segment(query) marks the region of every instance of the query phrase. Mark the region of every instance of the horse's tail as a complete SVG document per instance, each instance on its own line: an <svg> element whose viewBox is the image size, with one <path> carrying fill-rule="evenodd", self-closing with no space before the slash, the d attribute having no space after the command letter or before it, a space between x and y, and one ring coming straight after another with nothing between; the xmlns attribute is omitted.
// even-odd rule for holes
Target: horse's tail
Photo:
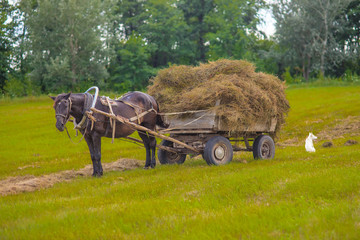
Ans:
<svg viewBox="0 0 360 240"><path fill-rule="evenodd" d="M165 123L161 114L160 113L160 108L159 104L155 99L156 105L157 103L158 112L156 118L156 125L160 126L162 128L168 128L169 126L169 124Z"/></svg>
<svg viewBox="0 0 360 240"><path fill-rule="evenodd" d="M157 125L163 128L168 128L169 126L169 124L165 123L163 120L162 116L158 113L156 117L156 125Z"/></svg>

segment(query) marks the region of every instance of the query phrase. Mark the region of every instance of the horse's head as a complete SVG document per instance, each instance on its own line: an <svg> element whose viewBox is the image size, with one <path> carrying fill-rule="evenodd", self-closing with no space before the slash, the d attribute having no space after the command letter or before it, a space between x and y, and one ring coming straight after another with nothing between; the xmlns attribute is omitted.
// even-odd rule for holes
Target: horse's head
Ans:
<svg viewBox="0 0 360 240"><path fill-rule="evenodd" d="M56 122L56 126L59 131L63 131L65 126L67 122L70 117L71 106L72 104L70 97L71 93L67 93L69 94L60 94L56 97L50 96L54 101L53 107L55 111Z"/></svg>

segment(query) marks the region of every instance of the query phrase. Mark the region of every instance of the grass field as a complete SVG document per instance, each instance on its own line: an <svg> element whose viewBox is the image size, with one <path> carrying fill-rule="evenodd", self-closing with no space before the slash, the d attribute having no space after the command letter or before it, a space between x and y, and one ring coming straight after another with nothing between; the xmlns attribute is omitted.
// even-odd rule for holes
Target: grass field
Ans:
<svg viewBox="0 0 360 240"><path fill-rule="evenodd" d="M220 167L208 166L203 159L187 159L183 165L158 166L153 170L136 169L127 171L107 171L102 178L79 177L68 182L62 182L38 191L0 197L0 239L360 239L360 144L345 146L345 142L350 139L360 142L360 86L336 87L288 88L287 94L291 107L286 124L281 130L274 160L254 161L251 153L236 154L230 164ZM91 163L85 141L75 145L70 142L65 133L60 133L56 130L52 100L46 97L0 101L0 181L14 176L45 175L71 169L79 169ZM132 143L117 141L111 145L111 139L103 139L102 162L112 162L120 158L145 159L145 151ZM307 153L304 148L304 141L310 131L320 138L315 143L316 153ZM334 147L325 149L321 146L324 141L333 141Z"/></svg>

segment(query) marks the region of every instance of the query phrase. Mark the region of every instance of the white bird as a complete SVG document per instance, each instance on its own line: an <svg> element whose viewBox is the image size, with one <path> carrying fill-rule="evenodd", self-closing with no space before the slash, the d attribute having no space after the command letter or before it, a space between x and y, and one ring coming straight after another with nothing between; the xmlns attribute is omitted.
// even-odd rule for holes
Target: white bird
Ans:
<svg viewBox="0 0 360 240"><path fill-rule="evenodd" d="M313 140L317 139L317 138L313 133L309 133L309 135L306 140L305 143L305 148L307 152L314 152L316 151L313 144Z"/></svg>

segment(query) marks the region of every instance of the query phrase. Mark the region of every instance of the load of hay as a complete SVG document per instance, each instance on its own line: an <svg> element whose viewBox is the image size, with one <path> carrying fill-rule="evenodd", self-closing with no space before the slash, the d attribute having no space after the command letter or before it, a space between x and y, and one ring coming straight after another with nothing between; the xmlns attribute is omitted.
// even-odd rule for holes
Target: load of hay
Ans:
<svg viewBox="0 0 360 240"><path fill-rule="evenodd" d="M285 116L289 109L289 104L285 95L285 85L275 76L255 71L254 65L246 61L240 60L220 60L195 67L189 66L172 66L166 69L161 70L156 77L152 79L152 84L148 89L148 93L154 97L160 104L162 112L179 112L195 110L214 109L217 114L232 131L236 131L245 125L250 127L257 122L262 122L270 124L272 118L276 118L278 122L276 132L278 131L281 124L284 123ZM220 106L215 106L217 100L220 100Z"/></svg>

